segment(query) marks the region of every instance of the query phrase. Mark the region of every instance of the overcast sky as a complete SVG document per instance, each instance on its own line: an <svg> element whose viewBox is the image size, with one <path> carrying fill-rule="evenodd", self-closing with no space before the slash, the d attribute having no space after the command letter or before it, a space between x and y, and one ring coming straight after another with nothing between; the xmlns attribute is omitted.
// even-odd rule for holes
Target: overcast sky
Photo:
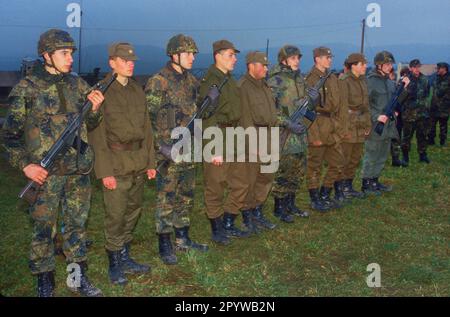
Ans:
<svg viewBox="0 0 450 317"><path fill-rule="evenodd" d="M361 33L361 20L371 14L366 10L369 3L377 3L380 7L381 27L366 28L366 46L367 54L372 53L371 48L385 45L408 44L450 45L450 0L382 0L378 1L356 0L335 1L315 0L174 0L131 0L126 1L108 0L0 0L0 40L2 47L0 54L0 70L14 67L24 56L36 56L36 42L40 33L51 27L65 28L79 42L79 28L67 28L66 19L70 12L66 12L67 5L73 2L80 3L83 11L82 22L82 46L102 45L106 48L113 41L128 41L138 45L149 45L164 48L170 36L182 32L194 37L202 53L210 53L212 41L222 38L226 38L234 42L239 49L246 50L266 47L266 39L270 39L270 47L277 48L286 43L292 43L298 45L315 45L352 44L359 48ZM449 51L442 52L442 59L449 58Z"/></svg>

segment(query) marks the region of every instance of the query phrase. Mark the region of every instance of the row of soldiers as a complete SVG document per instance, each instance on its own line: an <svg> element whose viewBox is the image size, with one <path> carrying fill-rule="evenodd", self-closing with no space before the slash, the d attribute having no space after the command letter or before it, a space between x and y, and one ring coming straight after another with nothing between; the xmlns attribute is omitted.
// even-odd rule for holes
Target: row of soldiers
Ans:
<svg viewBox="0 0 450 317"><path fill-rule="evenodd" d="M127 283L127 274L142 274L150 271L150 266L138 263L130 256L133 230L141 213L145 180L156 178L156 231L158 235L160 257L165 264L177 264L176 251L197 250L205 253L209 246L194 241L189 237L190 215L194 207L195 179L195 164L190 162L172 162L171 133L175 127L186 125L198 110L198 103L208 97L215 102L202 114L203 128L216 127L224 131L231 127L280 127L282 131L289 131L289 136L280 153L279 169L274 173L261 173L262 162L225 161L225 153L214 153L211 161L203 162L204 200L207 216L211 224L212 240L218 244L228 245L233 237L243 238L277 226L264 216L263 207L271 191L275 200L274 215L283 222L292 223L295 216L308 217L309 213L296 207L296 193L306 177L312 209L323 212L342 207L344 202L370 193L377 194L392 189L378 181L389 151L391 139L397 137L395 123L382 112L395 90L395 84L387 78L395 59L390 52L382 51L374 57L375 69L365 78L367 61L361 53L350 54L346 62L350 70L341 80L332 73L321 89L316 89L316 83L329 73L333 56L329 48L319 47L314 50L314 66L304 79L299 68L302 55L297 46L285 45L279 51L277 64L269 72L267 56L263 52L253 51L246 55L247 73L237 82L232 75L239 51L228 39L213 42L213 63L200 83L190 72L198 50L193 38L180 34L172 37L167 44L168 64L148 80L144 90L132 77L137 57L130 43L114 43L107 49L111 70L105 81L116 73L117 77L104 96L99 90L93 90L79 77L71 71L76 44L66 31L51 29L40 36L37 53L44 59L10 92L10 107L4 126L5 147L12 165L22 170L26 177L41 185L36 201L30 207L33 229L29 266L37 278L38 296L54 296L54 241L60 204L64 223L63 248L67 263L78 265L76 284L70 284L71 290L86 296L101 296L102 292L90 282L87 276L86 224L90 207L91 189L89 175L92 165L96 176L102 183L105 212L105 246L109 261L108 275L112 284L123 285ZM49 172L39 165L40 160L65 127L72 114L77 112L86 96L93 103L79 134L85 150L81 152L72 147ZM316 119L295 121L290 117L301 103L318 113ZM353 179L364 151L361 194L353 188ZM386 125L381 136L371 131L375 122L382 122ZM242 214L244 227L236 226L236 217ZM221 87L220 94L213 95L213 87ZM326 174L321 175L326 162ZM410 79L404 78L405 86Z"/></svg>

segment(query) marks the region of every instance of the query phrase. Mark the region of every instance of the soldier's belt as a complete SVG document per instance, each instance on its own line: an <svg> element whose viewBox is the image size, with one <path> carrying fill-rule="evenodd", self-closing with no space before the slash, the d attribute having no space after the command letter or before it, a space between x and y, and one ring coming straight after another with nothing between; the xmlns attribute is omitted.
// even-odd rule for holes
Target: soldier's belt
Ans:
<svg viewBox="0 0 450 317"><path fill-rule="evenodd" d="M348 113L352 114L361 115L362 113L362 111L360 110L356 110L348 109Z"/></svg>
<svg viewBox="0 0 450 317"><path fill-rule="evenodd" d="M108 147L112 150L119 151L135 151L141 149L141 147L142 141L131 141L133 142L123 143L108 143Z"/></svg>
<svg viewBox="0 0 450 317"><path fill-rule="evenodd" d="M327 112L321 112L317 111L317 115L329 118L331 118L331 114Z"/></svg>

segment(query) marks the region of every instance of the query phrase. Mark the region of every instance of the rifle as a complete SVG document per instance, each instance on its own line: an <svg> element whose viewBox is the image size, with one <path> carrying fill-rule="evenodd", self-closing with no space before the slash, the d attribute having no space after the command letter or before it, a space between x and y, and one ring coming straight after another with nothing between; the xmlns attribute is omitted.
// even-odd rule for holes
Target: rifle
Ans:
<svg viewBox="0 0 450 317"><path fill-rule="evenodd" d="M398 99L400 95L403 91L405 85L401 78L396 90L394 94L391 99L385 107L382 114L388 116L389 120L393 120L395 119L394 115L396 111L397 111L399 106ZM374 129L374 130L377 134L381 136L383 132L385 124L385 123L378 121L377 122L377 123Z"/></svg>
<svg viewBox="0 0 450 317"><path fill-rule="evenodd" d="M305 117L312 122L315 120L316 116L315 112L308 109L308 106L310 102L308 96L306 96L300 99L298 108L293 112L289 118L290 121L297 123L301 118ZM291 132L286 128L284 128L281 134L280 139L281 149L283 149L288 138ZM326 75L321 77L314 87L315 89L320 90L323 86L328 78L333 72L328 72Z"/></svg>
<svg viewBox="0 0 450 317"><path fill-rule="evenodd" d="M228 81L228 77L225 77L223 81L221 82L219 86L215 85L215 84L211 86L207 94L203 100L198 110L194 114L189 121L186 127L192 135L194 132L194 127L195 119L201 118L201 117L206 110L219 96L223 87L226 83ZM171 162L167 159L160 163L156 169L157 172L161 174L161 168Z"/></svg>
<svg viewBox="0 0 450 317"><path fill-rule="evenodd" d="M73 116L64 130L55 142L46 153L39 164L41 167L49 171L57 159L61 157L72 147L78 150L78 145L82 143L85 149L87 146L80 138L77 133L86 115L92 107L92 103L87 98L80 111ZM33 181L29 181L27 185L21 190L18 197L24 199L31 204L35 202L40 185ZM117 73L112 76L103 86L100 82L95 85L94 90L99 90L104 94L117 77ZM80 152L84 152L82 148Z"/></svg>

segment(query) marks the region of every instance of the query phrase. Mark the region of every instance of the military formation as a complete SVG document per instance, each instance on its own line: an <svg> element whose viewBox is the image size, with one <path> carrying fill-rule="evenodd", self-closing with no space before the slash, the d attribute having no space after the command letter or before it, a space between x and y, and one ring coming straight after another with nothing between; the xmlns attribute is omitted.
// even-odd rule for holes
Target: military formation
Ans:
<svg viewBox="0 0 450 317"><path fill-rule="evenodd" d="M71 71L76 44L66 31L51 29L41 35L38 44L38 52L42 59L25 78L14 87L10 94L10 108L4 124L4 143L10 164L23 172L26 177L40 185L36 198L29 206L33 227L29 265L32 274L37 276L37 296L55 296L55 273L54 242L60 205L63 224L63 251L68 265L77 267L75 280L68 288L84 296L102 296L102 292L88 280L86 225L89 215L91 191L90 172L101 181L103 189L105 249L109 262L108 273L111 284L126 285L128 274L145 274L151 271L150 265L138 263L131 257L133 232L142 211L145 183L156 178L155 232L158 238L160 260L167 265L177 265L177 253L187 251L208 252L209 245L190 239L190 214L194 211L196 163L176 160L173 155L175 146L171 134L176 127L188 127L193 118L201 120L203 130L213 127L225 134L231 128L254 129L258 141L265 140L272 151L278 151L277 170L266 172L267 163L259 148L255 150L248 134L245 146L228 147L225 137L222 152L216 148L202 162L205 213L211 224L211 240L218 245L229 245L233 238L244 238L277 228L264 214L268 197L272 194L274 201L273 215L282 223L291 223L310 216L310 211L297 208L297 194L308 187L311 209L323 213L343 207L353 199L363 199L368 195L380 195L393 189L379 180L391 150L394 166L407 166L414 131L416 135L420 162L430 163L426 149L436 141L436 123L440 124L439 139L441 146L446 143L450 101L450 80L447 63L438 63L437 77L431 85L420 71L421 62L414 58L398 83L389 78L396 60L390 52L382 51L374 56L374 68L366 77L367 59L363 54L351 53L345 61L345 73L339 76L330 72L333 60L332 49L321 46L313 50L314 65L305 77L300 71L301 51L294 45L285 45L279 50L277 64L270 68L266 53L251 50L245 57L247 72L237 81L232 75L240 52L231 41L221 39L212 44L213 62L200 82L190 73L199 49L191 37L181 34L173 36L167 43L167 64L147 81L144 90L132 77L138 57L132 44L124 42L110 44L107 56L111 70L103 81L116 78L104 95ZM86 99L93 104L79 132L78 147L71 147L49 171L38 163ZM362 191L353 188L356 172L362 160ZM385 108L397 96L394 115L388 115ZM211 103L198 117L199 106L205 99ZM400 130L396 119L401 117L403 124ZM304 109L299 120L293 115ZM208 148L208 142L203 138L203 149ZM374 128L382 125L382 134ZM236 224L242 215L242 227ZM275 129L279 134L266 133ZM278 148L272 148L275 138ZM400 147L404 158L399 158Z"/></svg>

